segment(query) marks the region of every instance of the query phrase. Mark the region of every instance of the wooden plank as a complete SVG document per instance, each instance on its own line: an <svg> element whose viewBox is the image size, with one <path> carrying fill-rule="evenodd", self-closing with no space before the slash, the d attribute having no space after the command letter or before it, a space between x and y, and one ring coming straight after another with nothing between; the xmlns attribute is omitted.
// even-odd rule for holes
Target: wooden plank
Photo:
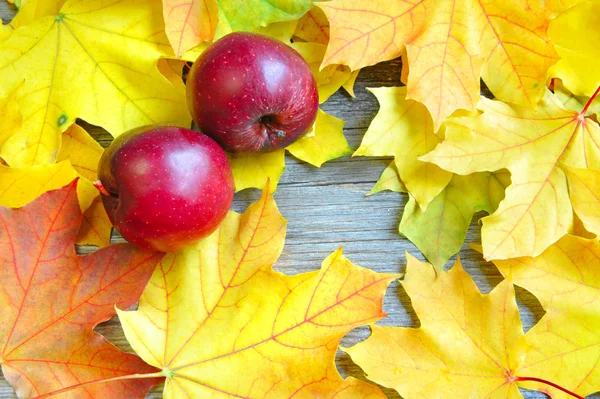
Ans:
<svg viewBox="0 0 600 399"><path fill-rule="evenodd" d="M2 24L6 24L13 18L14 14L14 9L15 9L14 5L10 4L5 0L1 0L3 1L0 1L0 17L2 20Z"/></svg>
<svg viewBox="0 0 600 399"><path fill-rule="evenodd" d="M287 169L282 178L275 198L282 213L289 221L287 238L283 254L274 269L290 274L316 270L326 256L343 244L346 256L355 263L382 272L403 272L405 268L405 250L423 260L423 257L413 244L399 235L397 229L401 213L407 201L406 194L384 193L369 197L365 196L389 161L382 158L347 157L327 163L318 169L310 166L288 155L286 159ZM342 90L330 98L321 108L346 122L344 133L353 148L358 148L363 135L378 109L377 100L365 87L400 86L401 61L395 60L364 69L360 74L356 84L356 98L352 98ZM478 214L473 220L460 256L466 269L483 292L488 292L503 279L494 265L482 261L481 256L466 246L471 243L478 243L480 227L477 220L484 214ZM388 288L383 307L390 316L379 325L413 327L418 326L418 319L411 306L409 297L396 281ZM538 300L523 289L517 289L517 297L526 331L544 314ZM98 331L123 350L131 351L117 320L112 320L97 327ZM337 364L342 375L365 379L362 371L342 352L338 351ZM240 212L260 196L258 190L247 190L235 195L233 209ZM353 330L342 342L344 346L349 346L366 338L369 334L368 327ZM101 128L83 124L104 147L110 142L111 136ZM0 15L5 23L14 15L14 7L0 0ZM0 379L0 399L16 398L12 389L4 379ZM545 398L542 393L523 391L526 398ZM147 397L157 399L162 395L158 386ZM384 389L389 398L400 398L394 390ZM83 247L78 250L81 254L93 251L93 247ZM113 242L121 241L120 237L113 235Z"/></svg>

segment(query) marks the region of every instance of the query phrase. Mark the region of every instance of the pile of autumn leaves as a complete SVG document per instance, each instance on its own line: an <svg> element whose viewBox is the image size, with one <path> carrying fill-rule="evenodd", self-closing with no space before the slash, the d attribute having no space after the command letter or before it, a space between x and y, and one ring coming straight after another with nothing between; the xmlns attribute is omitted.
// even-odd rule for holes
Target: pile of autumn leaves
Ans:
<svg viewBox="0 0 600 399"><path fill-rule="evenodd" d="M351 93L359 68L403 56L402 88L371 88L381 107L355 156L394 156L372 193L383 190L406 191L410 195L399 230L421 249L434 267L410 257L403 283L422 324L418 329L372 327L372 337L347 350L369 379L395 389L405 398L521 397L518 387L540 390L558 398L568 395L547 383L553 383L584 396L600 389L600 101L592 101L600 84L600 7L595 1L453 1L334 0L313 6L309 0L41 0L14 1L21 8L10 25L0 27L0 364L4 375L21 397L142 398L150 387L165 379L164 397L313 397L385 398L377 386L351 378L342 379L333 364L340 339L354 327L372 323L386 315L380 309L386 286L396 275L383 275L352 265L339 250L326 259L320 271L293 276L276 273L271 268L282 251L286 225L270 194L284 169L284 152L230 158L237 188L264 187L263 196L242 215L231 212L216 233L192 249L165 255L140 251L126 244L109 245L110 225L92 183L102 149L75 121L78 117L113 134L154 122L190 126L181 77L185 61L193 61L211 41L235 30L258 31L286 42L301 53L315 72L321 103L342 86ZM458 263L450 271L441 271L448 259L460 249L473 214L483 210L482 251L507 278L489 294L483 296ZM294 156L315 165L352 152L342 133L344 122L320 111L311 134L287 149ZM547 314L524 335L513 291L513 283L526 288L539 299ZM128 341L140 357L121 352L92 329L115 314L115 309L130 309L142 295L137 311L117 311ZM105 248L85 257L75 255L73 243L94 244ZM480 77L498 100L480 98Z"/></svg>

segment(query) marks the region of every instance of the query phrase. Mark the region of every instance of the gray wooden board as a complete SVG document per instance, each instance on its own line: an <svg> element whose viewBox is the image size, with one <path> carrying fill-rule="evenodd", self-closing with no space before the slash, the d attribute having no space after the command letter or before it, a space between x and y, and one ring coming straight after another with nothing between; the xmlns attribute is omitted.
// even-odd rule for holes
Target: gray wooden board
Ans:
<svg viewBox="0 0 600 399"><path fill-rule="evenodd" d="M286 159L287 168L280 181L275 197L278 206L288 223L288 230L284 251L274 268L287 274L293 274L316 270L330 253L342 245L345 255L356 264L381 272L404 272L406 250L420 259L425 259L412 243L399 235L397 227L408 197L404 194L384 192L370 197L365 196L390 160L382 158L346 157L326 163L320 168L314 168L288 155ZM395 60L361 70L355 86L356 99L341 90L320 107L331 114L346 121L344 132L351 146L356 149L378 109L377 100L365 87L400 86L401 61ZM460 255L463 264L482 292L487 293L503 279L495 266L484 261L478 253L468 248L468 244L479 242L480 225L477 220L485 214L478 214L473 219ZM397 281L389 286L384 302L384 310L390 315L376 324L391 326L416 327L420 323L411 306L410 299ZM526 331L540 319L544 312L536 298L525 290L517 287L517 299ZM123 350L131 351L115 316L95 329ZM338 350L337 366L343 376L352 376L364 380L364 374L347 355ZM240 213L261 194L258 190L246 190L236 194L232 208ZM342 341L343 346L349 346L369 336L368 326L351 331ZM103 129L80 122L104 147L113 139ZM15 8L4 0L0 0L0 16L5 24L14 16ZM12 389L2 377L0 383L0 399L17 398ZM525 398L545 398L542 393L522 390ZM161 398L161 387L156 387L147 397L155 399ZM400 398L394 390L383 388L389 398ZM93 251L95 247L80 247L77 252L84 254ZM122 239L113 233L113 241L118 243ZM453 258L447 266L453 265Z"/></svg>

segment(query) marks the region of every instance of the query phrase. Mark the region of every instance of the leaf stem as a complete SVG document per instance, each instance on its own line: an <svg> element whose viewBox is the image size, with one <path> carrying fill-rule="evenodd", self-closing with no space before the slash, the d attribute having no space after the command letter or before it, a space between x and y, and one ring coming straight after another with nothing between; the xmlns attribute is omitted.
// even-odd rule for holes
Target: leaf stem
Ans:
<svg viewBox="0 0 600 399"><path fill-rule="evenodd" d="M581 110L581 115L585 115L587 112L592 103L598 95L600 92L600 86L599 86L587 102L582 111Z"/></svg>
<svg viewBox="0 0 600 399"><path fill-rule="evenodd" d="M516 377L515 381L530 381L539 382L553 387L561 391L578 399L585 399L584 397L577 394L552 382L540 378L532 377ZM600 88L599 88L596 92L597 95Z"/></svg>
<svg viewBox="0 0 600 399"><path fill-rule="evenodd" d="M165 377L164 371L159 372L144 374L134 374L110 378L85 382L77 384L54 391L50 392L35 397L32 399L41 399L46 398L57 395L75 389L87 386L101 383L105 383L117 381L137 379L141 379L160 378Z"/></svg>

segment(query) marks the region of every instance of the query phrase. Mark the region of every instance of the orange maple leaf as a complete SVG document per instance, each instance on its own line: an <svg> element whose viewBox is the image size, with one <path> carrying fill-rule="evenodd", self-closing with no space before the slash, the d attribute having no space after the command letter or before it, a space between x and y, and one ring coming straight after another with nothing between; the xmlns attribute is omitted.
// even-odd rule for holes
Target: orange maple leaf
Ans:
<svg viewBox="0 0 600 399"><path fill-rule="evenodd" d="M294 35L295 36L307 42L320 43L326 45L329 41L329 35L330 27L327 18L321 9L317 7L313 7L310 11L306 13L303 17L299 19Z"/></svg>
<svg viewBox="0 0 600 399"><path fill-rule="evenodd" d="M140 373L154 374L157 370L146 364L137 356L120 351L99 334L92 331L94 327L114 315L116 306L127 308L136 303L162 254L139 250L127 244L113 245L86 256L75 255L74 243L82 216L76 193L76 181L61 189L46 193L23 208L17 209L0 208L0 308L0 363L5 377L14 388L20 398L26 398L50 396L60 398L143 398L149 388L158 382L157 378L122 380L128 376Z"/></svg>
<svg viewBox="0 0 600 399"><path fill-rule="evenodd" d="M411 67L407 78L408 98L424 103L432 114L436 131L444 119L458 109L474 110L479 98L480 76L498 99L532 107L543 97L547 69L558 61L558 56L546 33L552 15L570 4L553 1L549 10L533 9L527 0L422 0L411 2L403 0L390 2L383 0L335 0L318 4L330 20L330 40L323 64L346 64L353 70L403 55L403 61Z"/></svg>

